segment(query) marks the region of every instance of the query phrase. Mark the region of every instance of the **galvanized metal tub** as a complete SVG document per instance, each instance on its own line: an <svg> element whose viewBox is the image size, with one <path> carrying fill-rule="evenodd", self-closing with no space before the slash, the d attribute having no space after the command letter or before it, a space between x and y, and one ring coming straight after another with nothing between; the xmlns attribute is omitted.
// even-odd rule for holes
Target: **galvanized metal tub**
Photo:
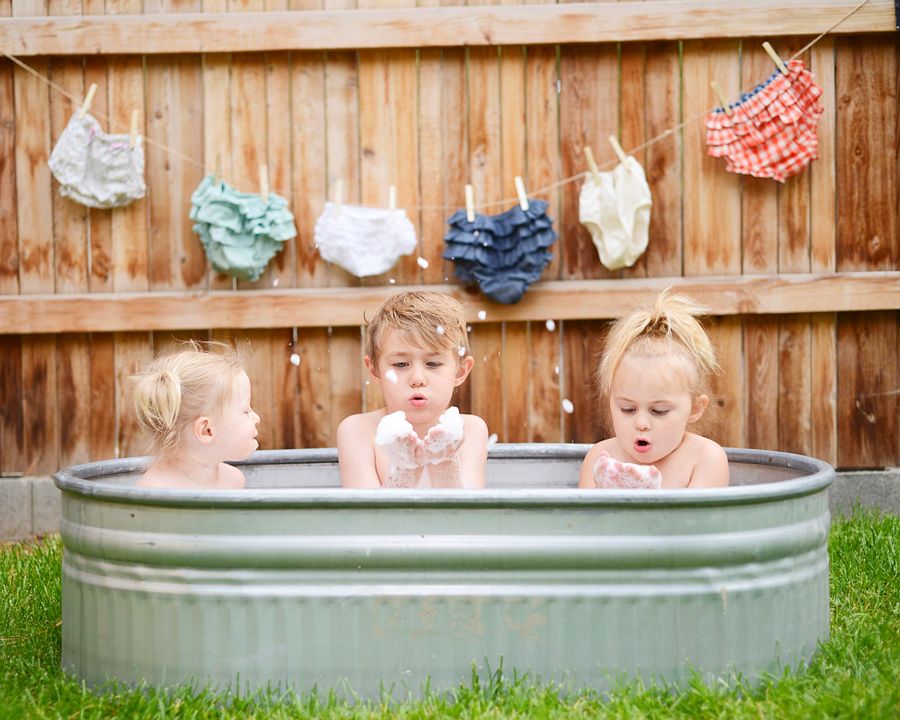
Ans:
<svg viewBox="0 0 900 720"><path fill-rule="evenodd" d="M783 453L729 449L732 487L705 491L588 491L575 489L585 445L498 445L491 450L486 491L340 490L335 450L262 451L243 463L249 489L225 492L196 492L132 488L145 459L127 459L76 466L55 475L63 496L63 668L93 685L111 679L162 686L188 682L222 688L280 686L302 691L333 688L375 698L385 686L396 696L430 686L442 690L470 680L473 665L526 672L533 681L605 689L621 676L677 682L695 669L708 678L738 672L746 677L806 662L829 631L827 488L833 480L833 468L819 460Z"/></svg>

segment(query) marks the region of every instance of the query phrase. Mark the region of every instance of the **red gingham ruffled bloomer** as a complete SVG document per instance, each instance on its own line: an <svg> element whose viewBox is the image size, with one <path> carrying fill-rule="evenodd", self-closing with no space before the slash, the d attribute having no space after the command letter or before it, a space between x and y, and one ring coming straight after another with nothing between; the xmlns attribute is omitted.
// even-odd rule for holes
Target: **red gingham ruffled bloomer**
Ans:
<svg viewBox="0 0 900 720"><path fill-rule="evenodd" d="M708 155L726 158L728 171L764 178L771 178L783 182L789 177L799 172L817 157L817 143L816 124L824 108L817 102L823 90L813 81L812 75L801 60L790 60L787 75L778 70L764 83L757 86L752 92L743 94L739 101L729 106L730 116L719 107L706 116Z"/></svg>

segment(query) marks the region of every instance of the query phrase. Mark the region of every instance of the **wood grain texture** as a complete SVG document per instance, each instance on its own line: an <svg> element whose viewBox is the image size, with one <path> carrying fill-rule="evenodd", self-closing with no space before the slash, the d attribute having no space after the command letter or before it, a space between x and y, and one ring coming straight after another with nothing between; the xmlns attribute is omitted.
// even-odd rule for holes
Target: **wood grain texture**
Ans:
<svg viewBox="0 0 900 720"><path fill-rule="evenodd" d="M15 99L14 69L12 63L4 58L0 60L0 209L0 290L1 294L15 294L19 292L19 281L18 214L15 210L17 203L16 164Z"/></svg>
<svg viewBox="0 0 900 720"><path fill-rule="evenodd" d="M0 333L11 331L22 334L74 331L108 332L141 329L304 327L359 326L364 313L370 317L391 294L418 286L382 286L352 289L320 288L231 292L173 292L14 296L0 296ZM745 315L900 309L900 272L853 273L681 278L542 282L533 285L516 305L496 304L455 285L441 285L431 288L452 295L466 306L467 320L476 323L478 310L486 310L488 322L615 318L668 287L691 296L709 308L712 315Z"/></svg>
<svg viewBox="0 0 900 720"><path fill-rule="evenodd" d="M709 83L717 80L728 99L737 98L739 85L738 44L733 41L693 41L684 43L683 58L684 96L684 176L693 179L691 190L684 194L684 275L740 274L740 214L741 210L740 177L726 171L723 161L706 155L705 130L702 118L716 103Z"/></svg>
<svg viewBox="0 0 900 720"><path fill-rule="evenodd" d="M747 448L774 449L779 447L778 421L779 413L779 366L777 349L778 337L778 319L764 316L759 318L745 317L742 322L745 389L744 406L746 410Z"/></svg>
<svg viewBox="0 0 900 720"><path fill-rule="evenodd" d="M16 20L0 21L0 43L16 56L30 56L54 54L89 55L101 52L155 54L195 52L247 52L271 50L406 47L437 47L692 39L715 37L769 37L816 33L837 23L860 3L854 1L798 0L789 6L769 0L737 0L724 4L715 0L685 0L681 2L580 3L557 5L395 8L356 11L352 13L334 12L336 4L328 3L322 12L256 12L244 19L225 13L190 13L179 19L169 17L151 18ZM891 0L871 0L833 30L839 33L893 32L894 14ZM234 4L256 8L250 2Z"/></svg>
<svg viewBox="0 0 900 720"><path fill-rule="evenodd" d="M115 362L115 346L113 333L95 333L90 336L90 378L89 382L90 408L89 438L90 442L90 460L98 460L116 457L117 406Z"/></svg>
<svg viewBox="0 0 900 720"><path fill-rule="evenodd" d="M25 449L22 360L22 337L14 335L2 335L0 339L0 474L14 474L23 473L27 465Z"/></svg>

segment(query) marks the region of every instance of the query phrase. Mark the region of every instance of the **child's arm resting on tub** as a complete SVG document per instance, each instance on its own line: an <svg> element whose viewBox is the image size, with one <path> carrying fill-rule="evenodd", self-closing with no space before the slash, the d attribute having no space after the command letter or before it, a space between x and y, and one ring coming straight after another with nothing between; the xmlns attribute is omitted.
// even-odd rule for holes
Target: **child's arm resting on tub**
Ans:
<svg viewBox="0 0 900 720"><path fill-rule="evenodd" d="M377 472L374 443L374 434L365 415L359 414L348 416L338 425L336 442L338 453L341 486L347 488L381 488Z"/></svg>

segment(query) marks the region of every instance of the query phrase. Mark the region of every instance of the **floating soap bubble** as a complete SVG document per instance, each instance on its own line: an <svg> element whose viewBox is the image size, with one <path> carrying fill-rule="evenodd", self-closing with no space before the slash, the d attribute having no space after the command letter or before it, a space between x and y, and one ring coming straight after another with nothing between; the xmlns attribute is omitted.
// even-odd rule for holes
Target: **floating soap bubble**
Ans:
<svg viewBox="0 0 900 720"><path fill-rule="evenodd" d="M486 311L482 310L478 311L477 316L479 320L485 320L486 316Z"/></svg>
<svg viewBox="0 0 900 720"><path fill-rule="evenodd" d="M556 324L554 320L550 319L548 319L545 324L546 327L548 331L552 332L556 329Z"/></svg>
<svg viewBox="0 0 900 720"><path fill-rule="evenodd" d="M568 414L572 414L574 411L574 405L568 398L562 399L562 409Z"/></svg>

